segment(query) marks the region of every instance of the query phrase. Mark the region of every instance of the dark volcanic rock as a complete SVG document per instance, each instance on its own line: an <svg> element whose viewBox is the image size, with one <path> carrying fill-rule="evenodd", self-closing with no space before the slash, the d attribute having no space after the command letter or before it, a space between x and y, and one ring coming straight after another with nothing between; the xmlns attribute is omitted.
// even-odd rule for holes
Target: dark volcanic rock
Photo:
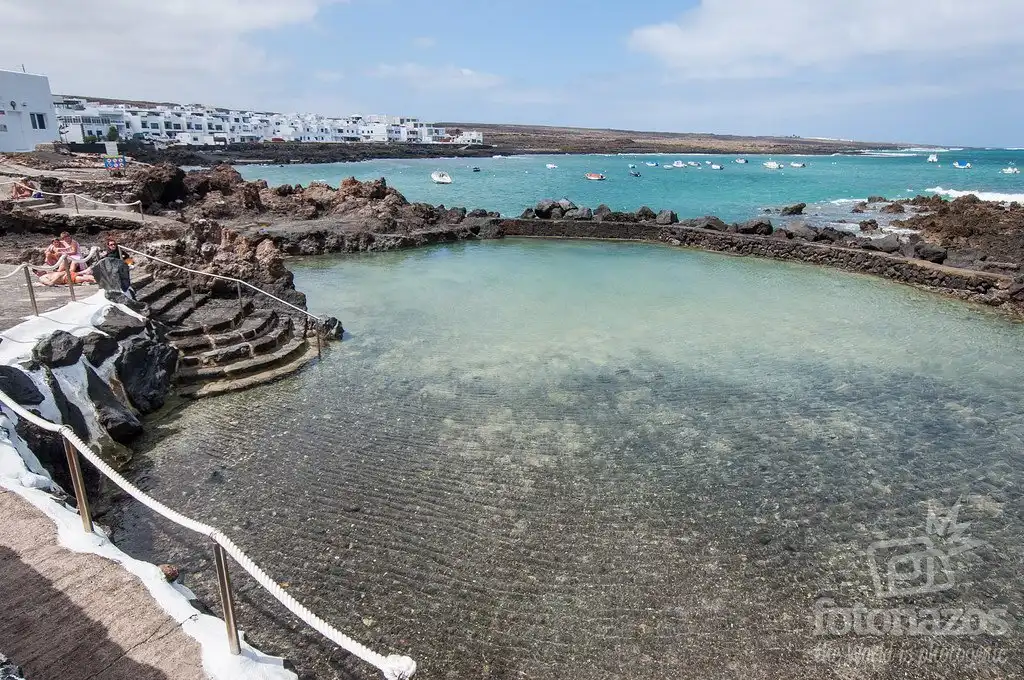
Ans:
<svg viewBox="0 0 1024 680"><path fill-rule="evenodd" d="M649 221L656 220L657 214L653 210L646 206L643 206L634 213L638 221Z"/></svg>
<svg viewBox="0 0 1024 680"><path fill-rule="evenodd" d="M51 392L61 418L61 423L68 426L81 438L87 442L90 438L90 433L83 414L76 404L65 396L56 377L49 369L44 369L44 379Z"/></svg>
<svg viewBox="0 0 1024 680"><path fill-rule="evenodd" d="M83 340L65 331L59 330L38 342L32 350L33 359L37 362L53 368L75 364L81 356L83 351Z"/></svg>
<svg viewBox="0 0 1024 680"><path fill-rule="evenodd" d="M592 220L594 216L594 213L592 209L588 207L581 207L583 208L578 208L574 211L575 215L574 215L573 219L580 220Z"/></svg>
<svg viewBox="0 0 1024 680"><path fill-rule="evenodd" d="M143 431L143 426L131 410L119 401L109 386L97 375L93 369L86 367L87 385L87 393L95 408L99 422L105 428L112 439L120 444L128 444Z"/></svg>
<svg viewBox="0 0 1024 680"><path fill-rule="evenodd" d="M886 214L901 214L905 213L905 209L903 205L899 203L890 203L885 206L881 208L880 212Z"/></svg>
<svg viewBox="0 0 1024 680"><path fill-rule="evenodd" d="M165 163L160 165L152 166L138 166L129 174L135 185L135 192L141 201L144 208L156 205L169 205L175 201L186 199L185 173L177 166Z"/></svg>
<svg viewBox="0 0 1024 680"><path fill-rule="evenodd" d="M105 291L120 292L127 291L131 284L129 267L122 259L115 257L104 257L94 264L91 269L98 286Z"/></svg>
<svg viewBox="0 0 1024 680"><path fill-rule="evenodd" d="M900 243L898 238L894 234L890 234L880 239L868 239L860 241L862 246L865 250L871 250L880 251L886 253L894 253L900 250Z"/></svg>
<svg viewBox="0 0 1024 680"><path fill-rule="evenodd" d="M882 196L868 196L866 203L881 203L888 202L888 199Z"/></svg>
<svg viewBox="0 0 1024 680"><path fill-rule="evenodd" d="M114 338L102 333L94 332L86 336L83 340L84 353L87 360L94 366L99 366L105 361L116 353L119 347L118 343Z"/></svg>
<svg viewBox="0 0 1024 680"><path fill-rule="evenodd" d="M467 217L472 218L483 218L488 217L488 213L486 210L478 208L470 211L467 213Z"/></svg>
<svg viewBox="0 0 1024 680"><path fill-rule="evenodd" d="M815 241L819 239L819 235L818 230L801 222L790 225L789 231L793 237L809 241Z"/></svg>
<svg viewBox="0 0 1024 680"><path fill-rule="evenodd" d="M111 302L122 305L136 312L146 316L150 314L148 305L143 302L130 298L126 293L118 291L105 291L105 297Z"/></svg>
<svg viewBox="0 0 1024 680"><path fill-rule="evenodd" d="M341 339L344 332L341 322L336 317L327 317L324 322L323 327L324 336L329 339Z"/></svg>
<svg viewBox="0 0 1024 680"><path fill-rule="evenodd" d="M659 212L656 217L656 223L663 226L671 225L678 222L678 215L673 211L666 209Z"/></svg>
<svg viewBox="0 0 1024 680"><path fill-rule="evenodd" d="M868 209L868 204L865 202L859 202L852 208L851 212L856 214L863 213Z"/></svg>
<svg viewBox="0 0 1024 680"><path fill-rule="evenodd" d="M744 222L735 224L736 232L742 234L769 235L773 234L773 226L769 219L756 218Z"/></svg>
<svg viewBox="0 0 1024 680"><path fill-rule="evenodd" d="M122 341L133 335L138 334L145 330L146 322L115 307L111 307L108 311L101 323L96 326L98 330L112 337L117 341Z"/></svg>
<svg viewBox="0 0 1024 680"><path fill-rule="evenodd" d="M607 215L612 214L612 210L605 204L600 204L593 212L593 219L599 221L603 221Z"/></svg>
<svg viewBox="0 0 1024 680"><path fill-rule="evenodd" d="M560 207L556 206L551 210L549 214L549 218L555 220L562 219L564 216L564 212Z"/></svg>
<svg viewBox="0 0 1024 680"><path fill-rule="evenodd" d="M826 241L833 243L839 243L851 236L846 232L840 231L831 226L827 226L818 230L819 240Z"/></svg>
<svg viewBox="0 0 1024 680"><path fill-rule="evenodd" d="M567 212L571 210L576 210L577 206L571 201L564 198L558 201L558 206L563 212Z"/></svg>
<svg viewBox="0 0 1024 680"><path fill-rule="evenodd" d="M864 220L859 223L860 231L865 232L873 232L878 231L879 227L878 222L872 218L868 220Z"/></svg>
<svg viewBox="0 0 1024 680"><path fill-rule="evenodd" d="M535 210L532 208L528 208L520 215L520 219L536 219L537 217Z"/></svg>
<svg viewBox="0 0 1024 680"><path fill-rule="evenodd" d="M947 256L947 249L927 242L918 242L913 244L913 248L914 256L920 259L929 261L938 264L942 264L945 260Z"/></svg>
<svg viewBox="0 0 1024 680"><path fill-rule="evenodd" d="M716 216L706 216L685 220L678 222L682 226L705 229L709 229L717 231L725 232L729 230L729 225Z"/></svg>
<svg viewBox="0 0 1024 680"><path fill-rule="evenodd" d="M544 199L539 201L534 208L535 215L541 219L549 219L553 210L557 205L557 203L550 199Z"/></svg>
<svg viewBox="0 0 1024 680"><path fill-rule="evenodd" d="M13 366L0 365L0 390L8 395L21 405L36 405L42 403L44 397L29 375L23 371Z"/></svg>
<svg viewBox="0 0 1024 680"><path fill-rule="evenodd" d="M116 372L132 405L143 414L151 413L163 405L177 365L178 353L168 346L138 337L130 339L115 364Z"/></svg>
<svg viewBox="0 0 1024 680"><path fill-rule="evenodd" d="M794 205L783 207L779 213L784 216L788 216L801 215L806 207L806 203L799 203Z"/></svg>

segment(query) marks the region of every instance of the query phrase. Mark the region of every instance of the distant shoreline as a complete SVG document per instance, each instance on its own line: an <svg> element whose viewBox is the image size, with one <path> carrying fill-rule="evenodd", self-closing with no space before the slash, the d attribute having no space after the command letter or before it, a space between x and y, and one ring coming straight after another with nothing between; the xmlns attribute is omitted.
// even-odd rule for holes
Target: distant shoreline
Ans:
<svg viewBox="0 0 1024 680"><path fill-rule="evenodd" d="M334 143L286 142L235 144L224 146L185 146L159 150L147 147L133 148L129 153L139 161L150 163L168 162L181 166L209 167L224 163L233 165L256 164L282 165L331 163L391 159L444 158L489 158L493 156L529 155L644 154L701 154L748 155L762 154L823 156L840 153L851 154L872 150L888 151L906 148L906 144L852 142L796 138L760 137L738 137L707 135L639 133L555 128L499 128L484 130L488 145L463 147L407 144L363 143L340 144Z"/></svg>

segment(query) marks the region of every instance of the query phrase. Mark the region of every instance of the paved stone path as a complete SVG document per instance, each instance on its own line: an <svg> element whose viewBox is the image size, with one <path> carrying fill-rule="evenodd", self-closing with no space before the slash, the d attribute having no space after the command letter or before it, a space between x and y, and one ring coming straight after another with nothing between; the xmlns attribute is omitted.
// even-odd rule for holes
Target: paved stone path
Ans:
<svg viewBox="0 0 1024 680"><path fill-rule="evenodd" d="M55 524L36 508L12 492L0 489L0 628L0 651L22 667L26 678L38 680L204 680L199 646L156 604L141 581L115 563L93 554L75 553L58 544Z"/></svg>
<svg viewBox="0 0 1024 680"><path fill-rule="evenodd" d="M0 278L0 332L4 331L20 323L33 313L23 273L19 272L8 278ZM70 299L67 286L49 287L39 284L33 275L33 288L40 314L65 305ZM99 289L94 285L76 286L76 294L79 298L94 294ZM0 277L7 275L16 269L15 265L0 264Z"/></svg>

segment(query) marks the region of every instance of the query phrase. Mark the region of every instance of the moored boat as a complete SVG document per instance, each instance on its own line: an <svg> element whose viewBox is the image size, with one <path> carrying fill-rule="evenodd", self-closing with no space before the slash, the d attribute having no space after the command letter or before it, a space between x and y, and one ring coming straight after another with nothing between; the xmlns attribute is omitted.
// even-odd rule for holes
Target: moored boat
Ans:
<svg viewBox="0 0 1024 680"><path fill-rule="evenodd" d="M763 163L763 167L768 169L775 170L779 169L783 166L781 164L775 161L767 161Z"/></svg>
<svg viewBox="0 0 1024 680"><path fill-rule="evenodd" d="M434 183L439 184L451 184L453 181L451 177L448 173L443 171L438 170L431 173L431 179Z"/></svg>
<svg viewBox="0 0 1024 680"><path fill-rule="evenodd" d="M1020 174L1020 169L1015 166L1016 165L1011 164L1011 165L1001 170L1001 174Z"/></svg>
<svg viewBox="0 0 1024 680"><path fill-rule="evenodd" d="M588 180L599 181L606 179L604 175L600 173L586 173L584 177Z"/></svg>
<svg viewBox="0 0 1024 680"><path fill-rule="evenodd" d="M631 169L635 169L636 167L636 165L631 163L627 166Z"/></svg>
<svg viewBox="0 0 1024 680"><path fill-rule="evenodd" d="M556 169L559 167L555 164L549 163L545 165L547 169Z"/></svg>
<svg viewBox="0 0 1024 680"><path fill-rule="evenodd" d="M631 170L630 173L631 176L636 177L641 177L641 173L635 170Z"/></svg>
<svg viewBox="0 0 1024 680"><path fill-rule="evenodd" d="M712 163L709 167L714 170L721 170L723 169L721 165Z"/></svg>
<svg viewBox="0 0 1024 680"><path fill-rule="evenodd" d="M955 161L952 166L957 169L970 169L973 167L969 161L965 163L960 161Z"/></svg>
<svg viewBox="0 0 1024 680"><path fill-rule="evenodd" d="M481 168L475 166L472 168L472 172L476 173L477 172L481 172Z"/></svg>
<svg viewBox="0 0 1024 680"><path fill-rule="evenodd" d="M746 164L748 163L748 159L744 158L736 158L734 162L738 164Z"/></svg>
<svg viewBox="0 0 1024 680"><path fill-rule="evenodd" d="M927 162L932 163L938 163L939 160L937 154L930 154L927 159Z"/></svg>
<svg viewBox="0 0 1024 680"><path fill-rule="evenodd" d="M699 163L695 161L691 161L687 162L687 165L691 167L700 167L700 163Z"/></svg>
<svg viewBox="0 0 1024 680"><path fill-rule="evenodd" d="M656 162L645 162L645 165L649 167L658 167L659 164Z"/></svg>
<svg viewBox="0 0 1024 680"><path fill-rule="evenodd" d="M686 164L684 162L677 160L672 163L672 167L679 168L685 167Z"/></svg>
<svg viewBox="0 0 1024 680"><path fill-rule="evenodd" d="M791 162L789 167L796 168L802 168L806 167L806 164L801 162Z"/></svg>

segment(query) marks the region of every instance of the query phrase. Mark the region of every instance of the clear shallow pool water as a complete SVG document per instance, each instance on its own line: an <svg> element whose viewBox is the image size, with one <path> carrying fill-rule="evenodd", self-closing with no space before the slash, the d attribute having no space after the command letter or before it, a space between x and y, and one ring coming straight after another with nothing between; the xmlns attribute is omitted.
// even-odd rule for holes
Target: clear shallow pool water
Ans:
<svg viewBox="0 0 1024 680"><path fill-rule="evenodd" d="M1024 395L1023 327L986 311L873 279L807 266L634 244L510 240L290 262L313 311L342 317L349 335L318 364L288 381L191 405L165 422L136 477L155 497L223 528L302 601L365 644L414 656L423 678L755 678L1012 677L1021 660L1020 623L1002 637L815 636L815 601L828 597L838 606L1005 609L1020 622L1024 565ZM960 498L969 536L985 543L952 559L955 588L893 601L874 593L868 550L879 539L924 537L928 504L952 505ZM241 576L240 618L256 643L294 659L309 677L375 677L290 621ZM128 504L115 515L119 538L133 553L178 564L207 602L216 602L208 550ZM842 651L847 644L892 651L888 661ZM946 660L920 660L921 651L947 650ZM999 652L977 662L977 649Z"/></svg>
<svg viewBox="0 0 1024 680"><path fill-rule="evenodd" d="M542 198L568 197L581 205L596 206L603 203L617 210L635 210L643 205L656 209L672 209L686 217L714 214L728 221L748 219L766 208L802 202L812 205L808 212L824 221L862 219L849 213L854 200L862 200L873 194L897 199L940 190L980 192L992 200L1024 200L1024 175L1003 175L998 171L1012 163L1024 164L1024 150L973 150L940 152L940 164L926 163L927 153L907 152L901 155L853 156L772 156L787 167L773 172L761 166L768 156L748 156L748 165L735 164L735 156L711 155L629 155L521 156L507 158L380 160L352 163L274 166L237 166L246 179L264 178L273 185L325 181L335 185L349 175L365 181L383 176L411 201L496 210L507 216L516 216ZM450 185L434 185L429 174L437 168L449 172L455 181ZM704 169L665 169L659 166L679 160L699 162ZM586 172L605 172L607 180L598 182L583 179ZM973 163L972 170L956 170L951 165L957 160ZM630 177L628 164L635 164L643 177ZM722 164L722 171L710 170L706 162ZM805 162L806 168L789 168L791 162ZM659 168L646 167L646 162L657 162ZM559 166L552 171L545 167L548 162ZM471 166L481 167L481 173L472 173Z"/></svg>

